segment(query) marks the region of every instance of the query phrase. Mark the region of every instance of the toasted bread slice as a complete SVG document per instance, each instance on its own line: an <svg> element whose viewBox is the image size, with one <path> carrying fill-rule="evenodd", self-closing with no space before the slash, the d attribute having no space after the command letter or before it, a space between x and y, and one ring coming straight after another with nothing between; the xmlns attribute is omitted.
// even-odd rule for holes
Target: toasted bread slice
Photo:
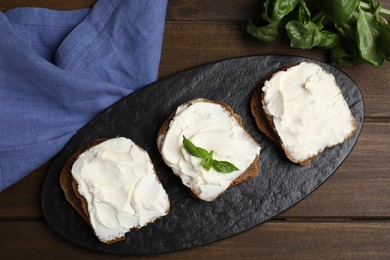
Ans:
<svg viewBox="0 0 390 260"><path fill-rule="evenodd" d="M188 107L196 103L208 103L220 106L228 114L230 119L234 120L237 124L242 129L244 134L247 141L252 143L253 146L257 148L258 152L252 159L251 163L247 167L247 168L240 173L237 177L233 179L225 190L230 187L234 186L258 176L259 172L259 168L260 146L256 142L245 129L243 125L241 117L237 114L235 114L231 107L226 104L222 102L212 101L207 99L201 98L190 100L177 107L178 109ZM167 134L171 127L176 115L178 110L175 110L166 120L161 126L157 136L157 145L158 149L163 156L164 161L163 147L165 139ZM171 167L175 175L179 176L192 195L197 198L207 201L213 201L224 192L222 192L216 196L211 199L207 199L201 198L201 194L199 190L184 182L182 176L184 173L174 169L174 167ZM237 157L241 156L237 153ZM169 163L165 162L169 165Z"/></svg>
<svg viewBox="0 0 390 260"><path fill-rule="evenodd" d="M60 185L64 192L65 196L67 200L80 215L91 227L96 236L103 242L107 244L111 244L125 239L125 234L120 235L113 237L110 239L102 239L97 232L94 227L91 223L91 217L89 213L88 207L88 203L85 197L80 194L78 188L78 184L72 173L72 169L75 163L80 157L84 153L96 146L110 139L96 139L82 147L68 159L61 172L60 177ZM149 222L129 228L128 231L141 228L141 227L153 222L157 219L169 213L169 201L168 201L165 209L165 213L158 216L155 216L149 219ZM158 179L155 171L153 166L153 171L158 185L162 187ZM141 151L145 151L138 146L137 146ZM142 195L137 197L142 200ZM166 197L167 201L169 199ZM149 157L149 161L151 162Z"/></svg>
<svg viewBox="0 0 390 260"><path fill-rule="evenodd" d="M251 99L251 112L255 119L256 124L260 131L264 133L266 137L278 145L283 151L288 159L294 163L302 165L307 165L318 155L325 150L343 142L354 135L357 128L357 124L343 97L340 89L335 80L334 81L335 86L332 85L332 91L336 91L338 100L338 104L345 103L345 107L342 112L349 123L342 122L348 126L348 131L343 135L342 140L335 142L334 141L326 143L310 154L303 158L296 156L294 152L291 150L300 148L297 146L292 148L287 146L286 138L280 133L275 125L275 120L282 121L276 116L266 112L268 104L265 100L265 94L264 90L266 82L272 80L274 76L280 72L284 72L303 63L302 63L284 67L268 76L264 81L253 93ZM332 109L330 105L324 105L324 109L321 113L317 113L314 117L325 122L337 121L333 118L331 118L335 115L326 111ZM343 127L339 124L332 124L330 131L338 131L337 127ZM309 127L304 126L303 122L301 129L312 135L315 135L315 132L308 132ZM316 102L313 102L308 106L304 108L309 110L316 106ZM296 108L285 106L284 111L294 110ZM297 99L295 103L291 102L291 104L296 106L301 101ZM299 90L290 90L290 93L296 94ZM292 97L284 96L281 98L288 100ZM288 124L284 124L284 127L290 131ZM319 73L328 73L323 70ZM320 133L318 133L319 138L322 138ZM329 115L328 119L323 115ZM299 122L295 122L295 125L299 125ZM287 80L288 84L292 82ZM300 75L296 75L296 77L300 77ZM328 123L325 127L329 127ZM313 109L313 111L319 111L317 110ZM293 130L296 131L297 127ZM304 98L302 102L305 102ZM303 150L304 146L301 147ZM310 88L311 86L306 87Z"/></svg>

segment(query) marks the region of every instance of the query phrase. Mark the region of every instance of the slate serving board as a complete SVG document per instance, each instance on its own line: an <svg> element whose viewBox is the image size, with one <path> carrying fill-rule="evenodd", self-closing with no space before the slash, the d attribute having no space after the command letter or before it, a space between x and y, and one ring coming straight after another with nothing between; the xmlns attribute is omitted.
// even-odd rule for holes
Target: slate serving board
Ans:
<svg viewBox="0 0 390 260"><path fill-rule="evenodd" d="M184 249L220 240L251 228L275 216L289 208L308 195L333 174L350 152L358 138L361 130L364 116L364 106L362 97L358 88L350 78L339 70L327 64L303 57L269 55L236 58L204 65L182 72L161 80L126 97L108 109L78 132L56 157L48 173L43 187L42 200L44 214L50 226L62 237L82 247L103 252L125 254L149 254ZM125 241L109 245L100 242L93 234L91 229L66 200L59 184L59 174L67 159L81 146L96 138L110 138L119 136L129 137L148 152L155 166L158 175L170 198L171 206L169 215L139 230L128 233ZM201 97L226 102L242 117L244 125L250 134L261 144L260 173L256 178L227 190L222 196L212 203L202 202L191 197L180 181L163 162L156 146L156 136L160 126L168 116L178 105L190 99ZM342 144L327 150L307 166L301 166L290 163L278 148L258 131L250 111L250 96L266 75L275 70L302 61L311 61L319 64L328 71L334 74L357 121L357 132L353 137Z"/></svg>

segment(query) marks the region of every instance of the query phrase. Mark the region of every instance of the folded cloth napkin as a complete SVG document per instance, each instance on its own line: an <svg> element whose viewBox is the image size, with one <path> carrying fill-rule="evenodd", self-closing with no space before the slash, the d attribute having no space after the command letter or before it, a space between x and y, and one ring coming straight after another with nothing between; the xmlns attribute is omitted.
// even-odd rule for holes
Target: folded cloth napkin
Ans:
<svg viewBox="0 0 390 260"><path fill-rule="evenodd" d="M167 0L98 0L93 8L70 11L58 11L39 8L16 8L0 14L0 191L5 189L48 160L58 153L76 131L93 118L100 112L121 98L156 80L160 58Z"/></svg>

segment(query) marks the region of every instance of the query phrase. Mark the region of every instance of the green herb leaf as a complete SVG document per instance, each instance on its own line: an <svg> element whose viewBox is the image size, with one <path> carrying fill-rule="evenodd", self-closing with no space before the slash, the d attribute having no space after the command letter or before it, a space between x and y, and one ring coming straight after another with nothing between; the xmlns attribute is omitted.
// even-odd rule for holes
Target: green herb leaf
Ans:
<svg viewBox="0 0 390 260"><path fill-rule="evenodd" d="M328 19L333 22L343 22L349 19L357 9L359 5L359 0L318 0L317 3L318 7L323 11Z"/></svg>
<svg viewBox="0 0 390 260"><path fill-rule="evenodd" d="M200 158L205 158L209 155L208 151L200 147L195 146L191 141L184 136L183 137L183 145L184 147L190 155Z"/></svg>
<svg viewBox="0 0 390 260"><path fill-rule="evenodd" d="M384 55L382 51L377 47L379 38L379 26L377 23L373 14L366 12L360 8L357 23L357 41L359 50L361 55L364 59L372 64L377 66L381 65L384 61Z"/></svg>
<svg viewBox="0 0 390 260"><path fill-rule="evenodd" d="M353 65L355 64L353 55L349 53L344 49L340 46L336 46L336 47L331 49L330 53L330 57L332 65L352 66Z"/></svg>
<svg viewBox="0 0 390 260"><path fill-rule="evenodd" d="M273 22L268 24L264 26L257 27L252 21L253 20L249 20L249 21L246 28L247 33L257 39L264 42L270 42L274 41L277 37L279 33L278 29L279 23L280 22Z"/></svg>
<svg viewBox="0 0 390 260"><path fill-rule="evenodd" d="M272 5L268 3L266 6L269 8L272 8L272 11L268 10L268 14L271 14L271 17L270 17L272 21L279 21L292 11L297 6L300 1L301 0L274 0Z"/></svg>
<svg viewBox="0 0 390 260"><path fill-rule="evenodd" d="M321 32L320 30L321 36L321 40L318 46L325 49L329 49L333 48L338 45L340 41L340 37L338 34L328 31L322 30Z"/></svg>
<svg viewBox="0 0 390 260"><path fill-rule="evenodd" d="M298 20L303 23L304 22L306 22L310 20L311 13L305 2L302 0L301 0L299 5L298 6Z"/></svg>
<svg viewBox="0 0 390 260"><path fill-rule="evenodd" d="M246 28L248 34L263 42L271 42L279 38L285 34L290 38L290 46L296 48L309 49L317 47L321 48L330 49L330 54L332 65L352 65L367 62L377 66L382 64L386 60L390 60L390 38L388 21L381 15L390 15L390 10L382 7L377 1L371 0L264 0L263 9L260 21L253 22L250 19Z"/></svg>
<svg viewBox="0 0 390 260"><path fill-rule="evenodd" d="M286 25L287 34L291 41L290 44L291 47L305 49L310 49L316 46L318 46L321 41L321 34L316 24L312 22L303 23L298 21L289 21Z"/></svg>
<svg viewBox="0 0 390 260"><path fill-rule="evenodd" d="M213 155L214 151L212 149L209 153L207 150L200 147L195 146L191 141L184 136L183 137L183 145L187 152L191 155L199 158L203 158L203 159L200 164L207 171L208 171L213 167L217 172L224 173L230 173L234 171L239 170L236 166L229 162L225 161L218 161L213 159Z"/></svg>
<svg viewBox="0 0 390 260"><path fill-rule="evenodd" d="M239 170L236 166L229 162L225 161L220 161L214 160L212 164L212 166L217 172L224 173L231 173L231 172Z"/></svg>
<svg viewBox="0 0 390 260"><path fill-rule="evenodd" d="M381 23L380 28L381 35L379 39L379 44L381 49L384 54L387 61L390 61L390 26L387 24L382 24Z"/></svg>
<svg viewBox="0 0 390 260"><path fill-rule="evenodd" d="M355 17L354 19L350 19L349 21L341 23L335 23L335 27L338 32L340 35L342 37L354 44L355 46L357 41L356 34L356 24L357 20Z"/></svg>
<svg viewBox="0 0 390 260"><path fill-rule="evenodd" d="M211 169L213 162L213 152L215 151L211 151L201 162L201 164L206 171L209 171Z"/></svg>

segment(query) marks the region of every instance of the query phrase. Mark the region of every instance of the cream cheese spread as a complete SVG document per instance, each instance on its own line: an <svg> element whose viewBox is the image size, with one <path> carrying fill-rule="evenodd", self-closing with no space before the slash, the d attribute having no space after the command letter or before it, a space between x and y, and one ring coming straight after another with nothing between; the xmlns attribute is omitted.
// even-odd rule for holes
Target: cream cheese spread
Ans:
<svg viewBox="0 0 390 260"><path fill-rule="evenodd" d="M205 101L200 101L199 99L182 105L177 108L174 118L170 122L169 129L165 135L161 151L162 156L166 164L171 167L174 173L180 177L184 185L188 187L201 199L207 201L212 201L228 188L234 179L240 176L253 162L260 152L260 147L228 112L224 107L218 104ZM214 159L228 161L234 164L240 170L227 174L219 173L212 168L207 172L200 164L202 159L190 155L183 146L183 135L196 145L209 151L214 150Z"/></svg>
<svg viewBox="0 0 390 260"><path fill-rule="evenodd" d="M354 132L356 123L335 79L333 75L327 72L320 66L314 63L307 62L303 62L286 70L275 73L269 80L265 81L262 90L264 94L263 103L263 109L273 120L274 125L284 147L288 154L290 159L296 162L302 162L316 155L327 147L330 147L342 142Z"/></svg>
<svg viewBox="0 0 390 260"><path fill-rule="evenodd" d="M167 194L158 180L148 154L131 140L122 137L107 140L93 147L81 154L75 162L72 168L72 174L78 185L78 191L86 200L88 204L88 210L91 224L97 237L104 242L112 241L116 238L124 236L124 234L134 228L140 228L160 217L166 215L169 208L169 202Z"/></svg>

